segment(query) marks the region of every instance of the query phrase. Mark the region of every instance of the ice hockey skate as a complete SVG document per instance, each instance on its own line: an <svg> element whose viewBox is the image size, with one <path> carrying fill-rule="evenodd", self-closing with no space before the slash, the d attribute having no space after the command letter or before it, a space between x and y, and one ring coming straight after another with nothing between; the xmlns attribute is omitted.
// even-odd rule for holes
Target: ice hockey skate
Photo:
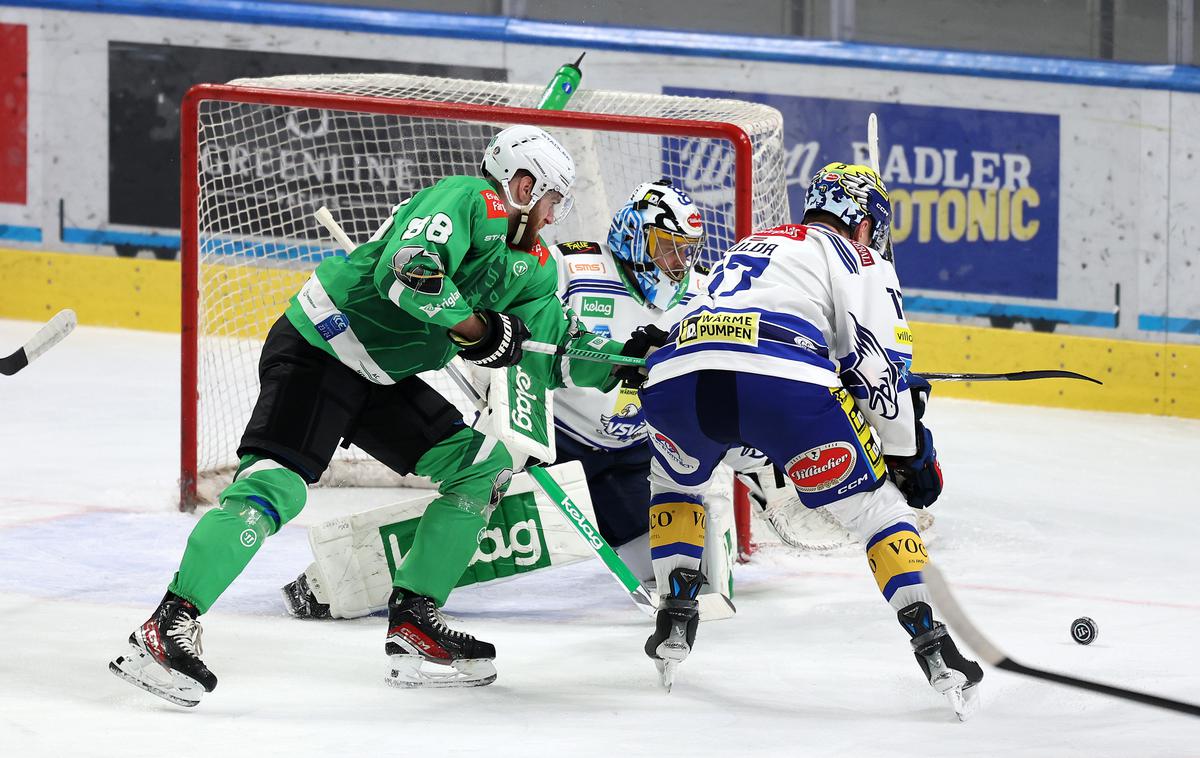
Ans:
<svg viewBox="0 0 1200 758"><path fill-rule="evenodd" d="M699 621L699 604L696 598L699 590L706 580L702 572L676 567L669 576L670 594L661 597L657 613L655 631L646 641L645 652L654 661L660 676L661 685L669 692L672 688L676 671L679 665L690 653L694 642Z"/></svg>
<svg viewBox="0 0 1200 758"><path fill-rule="evenodd" d="M931 686L938 692L946 696L960 721L965 721L975 714L981 705L978 685L983 677L983 671L977 663L962 656L943 623L933 620L930 605L918 601L898 611L898 620L912 638L912 645L915 657Z"/></svg>
<svg viewBox="0 0 1200 758"><path fill-rule="evenodd" d="M389 601L389 624L385 647L389 660L389 668L384 680L390 685L398 687L463 687L484 686L495 681L497 674L494 664L495 647L470 635L448 628L433 599L396 588Z"/></svg>
<svg viewBox="0 0 1200 758"><path fill-rule="evenodd" d="M125 680L177 705L192 707L198 704L204 692L212 692L218 681L201 660L201 625L196 620L197 610L192 604L168 592L153 615L129 636L130 651L114 659L109 665L110 671Z"/></svg>
<svg viewBox="0 0 1200 758"><path fill-rule="evenodd" d="M296 618L323 619L331 619L330 604L320 603L309 584L306 573L301 573L295 580L284 585L281 589L287 613Z"/></svg>

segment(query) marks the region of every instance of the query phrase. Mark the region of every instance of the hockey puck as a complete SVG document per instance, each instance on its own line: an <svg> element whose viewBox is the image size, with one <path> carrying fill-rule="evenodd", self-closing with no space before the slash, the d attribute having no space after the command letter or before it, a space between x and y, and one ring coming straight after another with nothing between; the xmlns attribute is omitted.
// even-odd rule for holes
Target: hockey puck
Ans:
<svg viewBox="0 0 1200 758"><path fill-rule="evenodd" d="M1073 621L1071 627L1071 635L1073 640L1079 644L1084 645L1092 644L1098 634L1098 628L1095 622L1089 617L1080 617Z"/></svg>

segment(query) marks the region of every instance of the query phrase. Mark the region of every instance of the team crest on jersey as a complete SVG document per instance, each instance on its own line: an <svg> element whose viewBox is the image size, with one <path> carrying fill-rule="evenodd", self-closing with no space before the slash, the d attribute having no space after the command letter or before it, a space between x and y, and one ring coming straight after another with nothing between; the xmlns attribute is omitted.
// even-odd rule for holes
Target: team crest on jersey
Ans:
<svg viewBox="0 0 1200 758"><path fill-rule="evenodd" d="M684 318L680 323L677 343L679 347L708 342L717 342L750 345L758 345L759 321L759 313L709 313L705 312Z"/></svg>
<svg viewBox="0 0 1200 758"><path fill-rule="evenodd" d="M854 328L854 361L850 368L842 373L843 382L854 397L867 400L869 408L887 419L896 418L899 412L898 401L898 392L901 388L901 380L907 373L909 359L895 351L886 350L872 332L860 324L855 315L847 311ZM874 358L878 368L873 375L868 375L861 366L868 357Z"/></svg>
<svg viewBox="0 0 1200 758"><path fill-rule="evenodd" d="M645 423L644 414L640 406L632 402L627 404L618 412L611 415L601 415L601 423L605 434L617 440L624 441L641 438L645 432Z"/></svg>

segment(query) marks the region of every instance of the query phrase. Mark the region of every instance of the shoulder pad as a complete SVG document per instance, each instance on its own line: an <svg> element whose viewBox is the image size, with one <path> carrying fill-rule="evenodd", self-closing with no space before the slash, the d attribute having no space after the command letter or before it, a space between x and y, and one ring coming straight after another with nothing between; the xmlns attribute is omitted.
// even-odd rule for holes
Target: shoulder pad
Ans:
<svg viewBox="0 0 1200 758"><path fill-rule="evenodd" d="M565 254L600 254L602 250L599 243L588 241L571 241L560 243L557 247Z"/></svg>

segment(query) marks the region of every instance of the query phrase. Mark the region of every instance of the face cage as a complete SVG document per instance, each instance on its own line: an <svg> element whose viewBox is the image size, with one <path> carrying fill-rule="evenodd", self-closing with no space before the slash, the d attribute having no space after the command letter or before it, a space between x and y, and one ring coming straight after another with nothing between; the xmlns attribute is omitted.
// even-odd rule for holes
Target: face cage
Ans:
<svg viewBox="0 0 1200 758"><path fill-rule="evenodd" d="M680 235L652 226L647 232L647 253L653 264L673 281L679 282L693 262L698 259L704 245L704 234L693 237ZM663 260L675 253L681 264L677 267L668 267Z"/></svg>

